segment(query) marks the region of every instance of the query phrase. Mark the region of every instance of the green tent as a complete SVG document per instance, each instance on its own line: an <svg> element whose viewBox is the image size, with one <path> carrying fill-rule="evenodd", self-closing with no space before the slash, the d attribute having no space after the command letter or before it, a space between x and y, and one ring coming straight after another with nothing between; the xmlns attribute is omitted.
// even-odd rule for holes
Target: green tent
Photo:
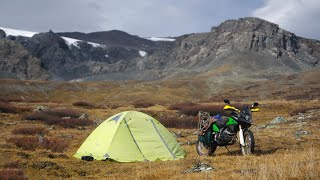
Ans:
<svg viewBox="0 0 320 180"><path fill-rule="evenodd" d="M80 159L84 156L90 156L97 160L111 159L120 162L146 161L169 160L184 158L186 154L182 149L172 134L161 124L157 120L146 114L135 111L125 111L127 112L122 112L111 117L98 126L83 143L74 156L75 157Z"/></svg>

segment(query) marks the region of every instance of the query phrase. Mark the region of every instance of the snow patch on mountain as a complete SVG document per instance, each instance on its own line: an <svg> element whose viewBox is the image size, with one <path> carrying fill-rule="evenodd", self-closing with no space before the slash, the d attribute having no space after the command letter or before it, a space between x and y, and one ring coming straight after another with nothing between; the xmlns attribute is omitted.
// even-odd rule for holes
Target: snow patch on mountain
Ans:
<svg viewBox="0 0 320 180"><path fill-rule="evenodd" d="M171 38L167 38L155 37L146 37L148 38L144 38L152 41L171 41L172 42L176 40L176 39Z"/></svg>
<svg viewBox="0 0 320 180"><path fill-rule="evenodd" d="M39 34L38 32L34 32L30 31L19 30L8 28L0 27L6 34L8 37L8 35L17 36L31 37L35 35L35 34ZM65 40L66 44L70 46L73 45L77 47L78 47L77 42L81 42L82 40L75 39L61 36L61 38L63 38ZM86 42L94 47L103 47L106 45L103 45L91 42Z"/></svg>
<svg viewBox="0 0 320 180"><path fill-rule="evenodd" d="M0 28L1 29L6 33L7 37L8 35L17 36L32 37L34 35L38 33L36 32L26 31L13 29L1 27Z"/></svg>
<svg viewBox="0 0 320 180"><path fill-rule="evenodd" d="M139 53L141 57L145 57L147 54L147 52L143 51L140 50Z"/></svg>

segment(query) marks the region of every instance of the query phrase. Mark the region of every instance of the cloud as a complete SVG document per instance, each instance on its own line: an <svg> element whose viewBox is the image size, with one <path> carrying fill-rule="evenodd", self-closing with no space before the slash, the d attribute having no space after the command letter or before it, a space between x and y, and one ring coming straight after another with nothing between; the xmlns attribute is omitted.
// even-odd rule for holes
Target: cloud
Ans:
<svg viewBox="0 0 320 180"><path fill-rule="evenodd" d="M320 39L320 23L317 22L320 18L320 0L286 0L285 2L281 2L277 0L265 0L263 7L257 9L253 12L253 16L259 17L275 23L279 24L281 28L288 30L294 33L299 36Z"/></svg>
<svg viewBox="0 0 320 180"><path fill-rule="evenodd" d="M140 0L31 0L0 0L0 26L11 28L41 32L47 31L51 29L56 32L71 31L89 32L100 31L104 31L116 29L125 31L131 34L142 36L153 36L157 37L174 36L191 33L202 32L209 32L212 26L216 26L225 20L232 19L254 15L268 20L277 23L282 27L302 36L313 37L319 37L319 23L314 22L315 19L319 19L319 0L286 0L286 2L282 2L275 0L248 0L244 1L228 0Z"/></svg>

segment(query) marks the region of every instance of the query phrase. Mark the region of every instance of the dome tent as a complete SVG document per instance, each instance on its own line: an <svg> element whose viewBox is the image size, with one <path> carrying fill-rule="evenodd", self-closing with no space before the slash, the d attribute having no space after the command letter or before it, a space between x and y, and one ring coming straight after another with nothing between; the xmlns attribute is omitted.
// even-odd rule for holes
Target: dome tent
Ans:
<svg viewBox="0 0 320 180"><path fill-rule="evenodd" d="M80 159L84 156L90 156L97 160L111 159L120 162L148 161L165 160L171 160L184 158L186 154L182 149L172 134L161 124L157 120L146 114L135 111L125 111L111 117L106 120L95 129L83 143L74 156L75 157Z"/></svg>

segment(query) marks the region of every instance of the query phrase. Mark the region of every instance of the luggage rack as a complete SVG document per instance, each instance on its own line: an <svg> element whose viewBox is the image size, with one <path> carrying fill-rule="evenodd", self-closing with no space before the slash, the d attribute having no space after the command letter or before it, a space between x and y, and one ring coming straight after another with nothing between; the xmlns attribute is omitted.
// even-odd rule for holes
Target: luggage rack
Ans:
<svg viewBox="0 0 320 180"><path fill-rule="evenodd" d="M198 133L199 135L203 135L208 129L216 120L211 117L209 112L199 111L198 115L199 119L198 126Z"/></svg>

